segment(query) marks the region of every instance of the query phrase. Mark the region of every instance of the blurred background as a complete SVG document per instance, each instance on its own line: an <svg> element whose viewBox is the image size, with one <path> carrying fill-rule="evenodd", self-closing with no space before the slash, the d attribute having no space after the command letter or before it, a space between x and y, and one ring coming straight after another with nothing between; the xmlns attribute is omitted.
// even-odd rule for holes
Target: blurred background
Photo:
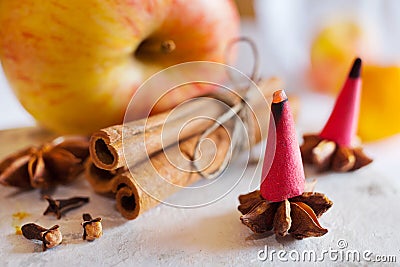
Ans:
<svg viewBox="0 0 400 267"><path fill-rule="evenodd" d="M277 76L284 80L288 91L300 95L310 92L334 97L340 89L354 57L359 56L364 61L362 109L359 126L362 137L366 140L373 140L391 135L400 131L400 113L397 106L400 101L400 25L400 2L395 0L357 0L351 1L339 0L333 1L301 0L297 1L283 0L278 1L268 0L235 0L242 18L241 35L251 37L257 45L260 55L259 61L262 76ZM0 70L0 129L34 125L34 121L19 104L8 85L1 69ZM254 62L249 46L240 45L239 59L236 66L248 75Z"/></svg>

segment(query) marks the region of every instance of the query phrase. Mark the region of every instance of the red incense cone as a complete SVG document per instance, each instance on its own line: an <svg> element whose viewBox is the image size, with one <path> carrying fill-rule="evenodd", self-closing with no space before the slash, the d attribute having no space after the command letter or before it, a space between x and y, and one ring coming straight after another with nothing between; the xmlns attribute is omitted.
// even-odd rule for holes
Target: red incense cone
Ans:
<svg viewBox="0 0 400 267"><path fill-rule="evenodd" d="M304 190L305 178L300 151L295 131L294 122L287 97L282 89L274 93L273 98L273 102L271 106L271 117L269 131L269 137L273 136L275 130L276 135L276 145L274 138L268 138L264 161L260 191L261 195L267 200L273 202L279 202L302 194ZM268 162L273 158L273 161L270 170Z"/></svg>
<svg viewBox="0 0 400 267"><path fill-rule="evenodd" d="M346 81L337 99L333 110L324 128L320 134L321 138L336 142L339 146L350 147L353 139L356 135L358 120L360 105L361 83L361 77L360 77L362 62L360 58L357 58L354 62L352 68Z"/></svg>

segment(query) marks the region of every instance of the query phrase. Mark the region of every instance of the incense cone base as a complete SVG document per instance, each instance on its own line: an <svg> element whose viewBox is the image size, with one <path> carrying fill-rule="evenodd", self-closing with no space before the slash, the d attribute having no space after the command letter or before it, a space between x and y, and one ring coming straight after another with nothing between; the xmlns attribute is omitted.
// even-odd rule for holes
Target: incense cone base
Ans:
<svg viewBox="0 0 400 267"><path fill-rule="evenodd" d="M326 171L345 172L350 172L361 168L371 163L373 160L366 155L361 147L357 147L355 148L342 146L337 143L323 139L318 135L303 135L304 142L300 149L304 163L310 164L316 167L318 171L322 172Z"/></svg>

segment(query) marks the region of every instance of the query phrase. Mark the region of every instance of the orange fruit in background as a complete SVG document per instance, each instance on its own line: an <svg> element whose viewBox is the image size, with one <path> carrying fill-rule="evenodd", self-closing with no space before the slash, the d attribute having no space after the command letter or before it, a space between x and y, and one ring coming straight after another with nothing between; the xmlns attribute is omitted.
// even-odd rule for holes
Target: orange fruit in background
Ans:
<svg viewBox="0 0 400 267"><path fill-rule="evenodd" d="M317 91L323 92L336 93L340 90L349 70L351 64L356 56L362 56L362 44L365 44L365 35L360 26L353 22L349 21L335 21L331 24L330 24L317 33L311 45L310 56L310 68L308 72L308 77L313 88Z"/></svg>
<svg viewBox="0 0 400 267"><path fill-rule="evenodd" d="M400 132L400 66L381 66L371 63L372 44L368 42L366 29L361 28L361 26L351 21L342 21L336 20L317 33L312 43L310 53L310 67L308 71L309 78L314 90L321 92L330 93L336 96L343 84L348 74L351 63L355 57L360 56L363 60L363 74L362 72L363 86L361 96L361 105L358 129L358 133L363 141L372 141L390 136Z"/></svg>
<svg viewBox="0 0 400 267"><path fill-rule="evenodd" d="M400 66L377 66L365 65L363 69L362 77L363 81L363 85L361 97L361 106L358 132L363 141L371 141L387 137L400 132Z"/></svg>

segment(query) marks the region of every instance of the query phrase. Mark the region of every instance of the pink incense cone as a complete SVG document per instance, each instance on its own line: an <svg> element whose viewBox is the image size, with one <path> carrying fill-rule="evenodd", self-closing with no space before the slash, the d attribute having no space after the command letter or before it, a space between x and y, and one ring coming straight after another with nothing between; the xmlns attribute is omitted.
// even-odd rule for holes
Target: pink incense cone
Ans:
<svg viewBox="0 0 400 267"><path fill-rule="evenodd" d="M362 62L360 58L357 58L354 62L352 68L346 81L337 99L333 110L324 128L320 134L320 138L334 141L340 146L350 147L357 130L358 119L360 106L361 82L361 77L360 77Z"/></svg>
<svg viewBox="0 0 400 267"><path fill-rule="evenodd" d="M295 131L294 122L287 97L282 89L274 93L273 98L273 102L271 106L271 117L269 131L269 136L266 149L262 174L262 179L260 189L261 195L267 200L273 202L278 202L302 194L304 190L305 178L300 151ZM273 161L270 170L268 163L273 157ZM276 141L271 138L276 133Z"/></svg>

